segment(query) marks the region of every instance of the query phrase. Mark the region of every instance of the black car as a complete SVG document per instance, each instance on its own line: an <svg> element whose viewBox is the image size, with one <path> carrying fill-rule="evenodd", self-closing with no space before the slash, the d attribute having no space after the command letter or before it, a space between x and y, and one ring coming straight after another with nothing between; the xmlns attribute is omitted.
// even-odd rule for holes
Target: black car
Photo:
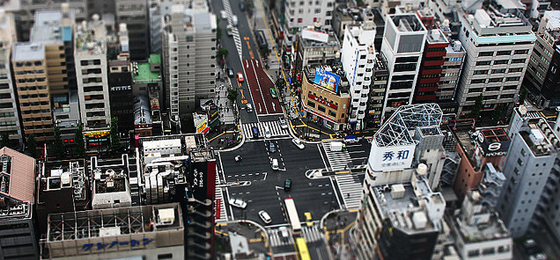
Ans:
<svg viewBox="0 0 560 260"><path fill-rule="evenodd" d="M234 75L234 73L233 69L229 68L227 70L228 77L232 78Z"/></svg>
<svg viewBox="0 0 560 260"><path fill-rule="evenodd" d="M284 188L285 191L290 191L291 189L292 184L292 180L288 178L289 179L285 179Z"/></svg>
<svg viewBox="0 0 560 260"><path fill-rule="evenodd" d="M241 11L245 11L245 6L243 2L240 2L239 5L239 7Z"/></svg>
<svg viewBox="0 0 560 260"><path fill-rule="evenodd" d="M252 127L253 138L258 138L259 136L259 131L257 127Z"/></svg>

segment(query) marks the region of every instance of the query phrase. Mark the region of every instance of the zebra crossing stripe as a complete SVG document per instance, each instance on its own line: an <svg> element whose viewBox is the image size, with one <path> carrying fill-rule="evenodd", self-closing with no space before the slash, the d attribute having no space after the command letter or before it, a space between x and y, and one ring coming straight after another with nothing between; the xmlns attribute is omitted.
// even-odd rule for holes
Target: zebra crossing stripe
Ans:
<svg viewBox="0 0 560 260"><path fill-rule="evenodd" d="M228 221L225 206L225 204L222 193L222 188L216 188L216 202L219 198L220 202L220 205L216 205L220 207L220 214L219 219L216 219L216 221Z"/></svg>
<svg viewBox="0 0 560 260"><path fill-rule="evenodd" d="M341 175L336 177L338 186L342 196L345 205L348 210L359 209L361 205L362 195L363 197L362 190L362 184L357 176L349 175Z"/></svg>
<svg viewBox="0 0 560 260"><path fill-rule="evenodd" d="M330 142L326 142L322 143L324 149L327 156L327 159L331 167L331 171L336 171L347 170L347 164L352 161L351 157L347 151L332 151L331 148Z"/></svg>
<svg viewBox="0 0 560 260"><path fill-rule="evenodd" d="M288 136L289 134L287 129L282 129L279 122L275 121L267 121L265 122L242 124L243 134L244 134L246 138L253 138L253 133L251 128L256 126L258 128L260 136L264 136L265 128L267 125L271 133L271 136Z"/></svg>

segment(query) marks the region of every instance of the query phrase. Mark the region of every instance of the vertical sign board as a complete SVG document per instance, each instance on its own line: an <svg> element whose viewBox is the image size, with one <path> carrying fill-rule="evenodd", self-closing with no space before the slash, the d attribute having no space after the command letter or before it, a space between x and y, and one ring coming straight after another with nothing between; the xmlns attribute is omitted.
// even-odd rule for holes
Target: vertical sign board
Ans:
<svg viewBox="0 0 560 260"><path fill-rule="evenodd" d="M214 159L207 161L207 168L206 183L207 181L206 190L206 197L211 199L214 200L216 195L216 190L215 192L216 186L216 173L217 161Z"/></svg>
<svg viewBox="0 0 560 260"><path fill-rule="evenodd" d="M408 168L410 168L413 160L416 144L405 145L399 146L379 147L374 139L372 142L372 146L368 160L369 168L375 171L383 171L398 170Z"/></svg>
<svg viewBox="0 0 560 260"><path fill-rule="evenodd" d="M216 160L211 161L191 162L190 178L189 178L194 196L195 198L200 200L209 199L215 199L216 164Z"/></svg>

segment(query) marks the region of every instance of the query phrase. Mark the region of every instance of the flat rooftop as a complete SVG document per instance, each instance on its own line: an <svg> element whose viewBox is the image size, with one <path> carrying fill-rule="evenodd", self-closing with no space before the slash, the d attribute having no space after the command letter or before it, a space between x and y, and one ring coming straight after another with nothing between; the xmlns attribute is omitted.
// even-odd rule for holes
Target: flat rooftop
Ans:
<svg viewBox="0 0 560 260"><path fill-rule="evenodd" d="M15 42L13 48L12 61L26 61L45 60L45 49L43 43L20 42Z"/></svg>
<svg viewBox="0 0 560 260"><path fill-rule="evenodd" d="M458 217L455 218L453 222L454 227L461 235L465 241L474 243L476 242L492 240L497 239L509 238L510 236L509 232L504 223L499 219L498 215L494 212L490 213L489 221L487 223L475 225L468 225L464 222Z"/></svg>
<svg viewBox="0 0 560 260"><path fill-rule="evenodd" d="M30 37L32 42L44 42L48 44L62 44L62 33L61 26L62 14L60 10L37 10L35 13L35 23L31 31Z"/></svg>
<svg viewBox="0 0 560 260"><path fill-rule="evenodd" d="M394 15L390 17L390 19L395 25L400 32L415 32L424 31L426 30L422 23L416 14L400 14L398 15Z"/></svg>
<svg viewBox="0 0 560 260"><path fill-rule="evenodd" d="M157 81L161 81L161 74L156 72L152 72L150 63L138 63L138 74L134 73L133 74L133 79L138 83L151 83Z"/></svg>

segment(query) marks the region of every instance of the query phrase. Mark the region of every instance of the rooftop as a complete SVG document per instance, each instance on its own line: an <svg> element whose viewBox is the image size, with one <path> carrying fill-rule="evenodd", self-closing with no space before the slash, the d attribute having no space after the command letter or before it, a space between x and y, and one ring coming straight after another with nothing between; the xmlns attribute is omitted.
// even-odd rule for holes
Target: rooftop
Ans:
<svg viewBox="0 0 560 260"><path fill-rule="evenodd" d="M43 42L47 44L62 44L62 35L61 26L62 14L60 10L37 10L35 13L35 23L32 29L30 34L31 42Z"/></svg>
<svg viewBox="0 0 560 260"><path fill-rule="evenodd" d="M445 43L449 43L445 35L441 30L437 29L431 29L433 30L429 30L429 32L427 35L427 40L429 44L436 44Z"/></svg>
<svg viewBox="0 0 560 260"><path fill-rule="evenodd" d="M156 64L161 63L161 55L159 54L150 54L149 58L148 63L152 64Z"/></svg>
<svg viewBox="0 0 560 260"><path fill-rule="evenodd" d="M93 20L88 23L84 21L79 25L76 26L75 35L75 49L76 55L98 55L105 54L106 50L105 44L107 33L105 27L104 21L100 20L99 21L99 17L94 15Z"/></svg>
<svg viewBox="0 0 560 260"><path fill-rule="evenodd" d="M153 72L151 69L151 63L137 63L138 69L138 73L133 73L133 78L136 83L152 83L157 81L161 81L161 74L158 72Z"/></svg>
<svg viewBox="0 0 560 260"><path fill-rule="evenodd" d="M416 14L397 14L399 15L394 15L390 16L390 21L392 21L400 32L415 32L424 31L426 30L422 23Z"/></svg>
<svg viewBox="0 0 560 260"><path fill-rule="evenodd" d="M45 49L42 43L21 42L17 42L13 44L12 61L28 61L41 60L45 59Z"/></svg>
<svg viewBox="0 0 560 260"><path fill-rule="evenodd" d="M31 157L16 151L7 147L0 148L0 178L1 182L0 191L0 197L7 197L24 202L34 202L35 170L35 159Z"/></svg>

